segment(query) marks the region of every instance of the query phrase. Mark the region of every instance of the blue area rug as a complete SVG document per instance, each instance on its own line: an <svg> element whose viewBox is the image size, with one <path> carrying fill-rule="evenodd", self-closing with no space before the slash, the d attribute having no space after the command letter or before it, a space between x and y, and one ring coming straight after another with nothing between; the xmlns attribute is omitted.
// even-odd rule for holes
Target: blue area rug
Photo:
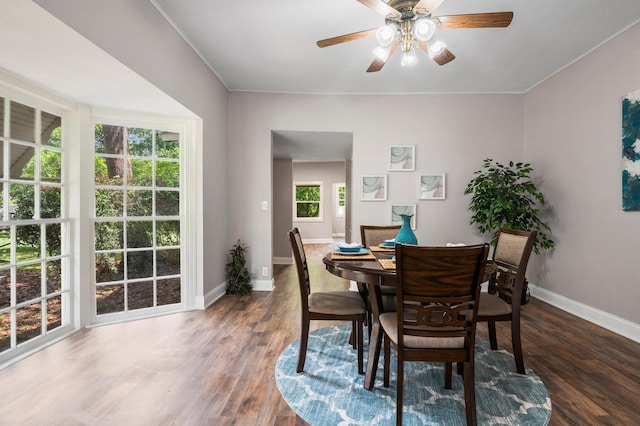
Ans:
<svg viewBox="0 0 640 426"><path fill-rule="evenodd" d="M358 425L394 425L396 393L395 384L395 352L391 362L392 368L390 388L382 387L382 354L374 390L370 391L363 389L364 376L357 373L356 352L348 343L351 324L324 327L310 333L305 369L304 373L296 374L299 340L294 341L281 353L275 368L276 383L284 399L299 416L313 426ZM525 375L516 374L512 355L504 350L492 351L487 341L478 339L476 343L476 394L478 425L547 425L551 416L551 402L545 386L537 375L528 367ZM403 425L466 425L462 378L454 372L452 390L444 390L444 363L406 362L405 367L405 381ZM365 363L367 355L365 342Z"/></svg>

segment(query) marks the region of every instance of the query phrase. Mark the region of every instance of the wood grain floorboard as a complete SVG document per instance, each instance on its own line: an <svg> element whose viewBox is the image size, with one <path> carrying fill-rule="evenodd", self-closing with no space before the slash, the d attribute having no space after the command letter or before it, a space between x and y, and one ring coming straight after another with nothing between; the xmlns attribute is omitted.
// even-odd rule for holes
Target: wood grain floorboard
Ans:
<svg viewBox="0 0 640 426"><path fill-rule="evenodd" d="M194 311L143 320L86 329L0 372L0 425L261 425L298 426L306 424L288 406L279 393L273 374L278 355L299 333L299 300L295 267L279 265L274 267L276 289L272 292L255 292L246 296L225 296L204 311ZM640 425L640 345L533 298L523 309L523 348L526 362L543 380L551 396L553 407L551 425ZM312 285L315 290L348 289L348 283L326 272L321 260L329 245L306 245ZM510 350L509 324L498 324L498 344ZM485 324L478 325L478 337L488 338ZM312 329L320 328L329 322L312 321Z"/></svg>

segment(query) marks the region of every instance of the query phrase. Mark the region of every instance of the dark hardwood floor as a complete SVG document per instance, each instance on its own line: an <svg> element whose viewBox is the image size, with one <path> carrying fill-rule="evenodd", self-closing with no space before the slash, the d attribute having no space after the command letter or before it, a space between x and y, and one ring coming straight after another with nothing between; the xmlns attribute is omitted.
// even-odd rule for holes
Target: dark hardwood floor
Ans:
<svg viewBox="0 0 640 426"><path fill-rule="evenodd" d="M305 425L282 400L273 376L274 365L282 349L299 336L297 279L294 266L276 266L275 271L276 290L270 293L256 292L243 297L225 296L205 311L196 311L131 322L86 329L0 372L0 425ZM532 298L524 308L522 333L525 361L543 380L550 394L553 406L552 425L640 425L640 345ZM315 289L348 288L348 283L327 273L320 260L329 247L323 245L307 245L312 285ZM510 348L509 331L506 324L498 327L500 346ZM479 325L479 337L487 338L486 326ZM318 328L327 323L315 322L311 327Z"/></svg>

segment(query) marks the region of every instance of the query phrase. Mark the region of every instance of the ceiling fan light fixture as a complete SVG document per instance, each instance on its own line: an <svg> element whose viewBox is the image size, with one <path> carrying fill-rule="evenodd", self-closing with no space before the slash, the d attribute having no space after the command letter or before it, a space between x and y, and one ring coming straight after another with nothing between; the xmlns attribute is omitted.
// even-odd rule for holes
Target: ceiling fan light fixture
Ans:
<svg viewBox="0 0 640 426"><path fill-rule="evenodd" d="M414 35L418 40L423 41L428 41L433 35L435 31L436 27L435 23L431 19L427 18L422 18L415 21L414 28Z"/></svg>
<svg viewBox="0 0 640 426"><path fill-rule="evenodd" d="M401 62L401 66L405 67L414 65L418 62L417 56L414 49L412 49L402 54Z"/></svg>
<svg viewBox="0 0 640 426"><path fill-rule="evenodd" d="M428 48L429 52L429 56L432 58L445 50L446 46L443 42L439 40L435 40L434 42L430 43Z"/></svg>
<svg viewBox="0 0 640 426"><path fill-rule="evenodd" d="M378 58L382 60L386 60L388 55L388 50L386 49L382 46L378 46L373 50L373 54Z"/></svg>
<svg viewBox="0 0 640 426"><path fill-rule="evenodd" d="M381 46L389 46L393 41L395 37L396 33L396 26L393 24L389 24L379 28L376 32L376 37Z"/></svg>

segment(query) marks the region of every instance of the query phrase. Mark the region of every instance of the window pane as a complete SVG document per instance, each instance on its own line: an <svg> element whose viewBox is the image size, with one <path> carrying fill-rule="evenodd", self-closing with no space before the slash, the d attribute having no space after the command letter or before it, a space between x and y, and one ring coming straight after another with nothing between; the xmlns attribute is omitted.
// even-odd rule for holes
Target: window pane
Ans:
<svg viewBox="0 0 640 426"><path fill-rule="evenodd" d="M180 249L170 249L166 250L157 250L157 275L160 276L172 275L176 275L180 273Z"/></svg>
<svg viewBox="0 0 640 426"><path fill-rule="evenodd" d="M118 158L97 156L94 158L95 176L95 184L100 185L121 186L124 182L123 175L118 173L124 173L123 168L123 158Z"/></svg>
<svg viewBox="0 0 640 426"><path fill-rule="evenodd" d="M138 252L131 252L127 253L127 278L132 279L149 277L153 276L153 251L142 251Z"/></svg>
<svg viewBox="0 0 640 426"><path fill-rule="evenodd" d="M11 143L9 147L10 151L10 177L15 179L34 180L34 172L35 168L33 159L34 153L34 147L22 144Z"/></svg>
<svg viewBox="0 0 640 426"><path fill-rule="evenodd" d="M127 212L129 216L152 216L152 191L148 190L129 190L127 193Z"/></svg>
<svg viewBox="0 0 640 426"><path fill-rule="evenodd" d="M4 268L0 270L0 309L6 308L10 306L11 298L11 283L10 268Z"/></svg>
<svg viewBox="0 0 640 426"><path fill-rule="evenodd" d="M23 262L27 262L32 260L36 260L40 258L41 234L41 226L39 225L16 226L16 235L17 241L16 260L18 263Z"/></svg>
<svg viewBox="0 0 640 426"><path fill-rule="evenodd" d="M141 156L150 157L152 154L152 131L148 129L132 128L128 128L128 133L129 151L130 155L135 156Z"/></svg>
<svg viewBox="0 0 640 426"><path fill-rule="evenodd" d="M99 283L105 282L120 281L124 279L124 265L122 261L123 257L122 251L115 253L102 253L96 254L96 282Z"/></svg>
<svg viewBox="0 0 640 426"><path fill-rule="evenodd" d="M179 215L179 199L180 193L177 191L156 191L156 215L161 216L175 216Z"/></svg>
<svg viewBox="0 0 640 426"><path fill-rule="evenodd" d="M128 173L128 178L127 183L131 186L152 186L152 160L131 160L130 162L131 164L130 173Z"/></svg>
<svg viewBox="0 0 640 426"><path fill-rule="evenodd" d="M132 248L137 248L152 247L153 243L153 222L149 221L145 221L139 222L137 221L127 222L127 247Z"/></svg>
<svg viewBox="0 0 640 426"><path fill-rule="evenodd" d="M156 224L156 246L176 246L180 244L180 221L158 221Z"/></svg>
<svg viewBox="0 0 640 426"><path fill-rule="evenodd" d="M0 313L0 352L6 351L6 350L10 349L11 339L10 341L11 331L11 316L8 312L6 313Z"/></svg>
<svg viewBox="0 0 640 426"><path fill-rule="evenodd" d="M42 145L48 146L61 147L61 118L55 115L45 112L41 112L41 141Z"/></svg>
<svg viewBox="0 0 640 426"><path fill-rule="evenodd" d="M128 292L127 296L128 304L128 309L132 310L137 309L152 307L154 306L153 287L153 281L146 281L142 282L128 283Z"/></svg>
<svg viewBox="0 0 640 426"><path fill-rule="evenodd" d="M95 193L96 211L96 217L121 217L123 214L123 204L124 190L106 189L97 189Z"/></svg>
<svg viewBox="0 0 640 426"><path fill-rule="evenodd" d="M179 133L156 131L156 156L160 158L166 158L179 159Z"/></svg>
<svg viewBox="0 0 640 426"><path fill-rule="evenodd" d="M180 181L180 170L179 163L175 162L161 161L156 161L156 186L161 187L172 187L176 188L179 187Z"/></svg>
<svg viewBox="0 0 640 426"><path fill-rule="evenodd" d="M46 182L52 182L61 183L61 153L59 152L43 149L41 149L40 154L40 162L41 160L40 169L41 181Z"/></svg>
<svg viewBox="0 0 640 426"><path fill-rule="evenodd" d="M103 222L99 223L95 223L95 250L107 250L122 249L124 248L123 241L123 222Z"/></svg>
<svg viewBox="0 0 640 426"><path fill-rule="evenodd" d="M61 224L45 224L46 248L46 256L59 256L61 253L61 243L62 239L61 234Z"/></svg>
<svg viewBox="0 0 640 426"><path fill-rule="evenodd" d="M40 264L33 266L33 265L21 267L16 267L16 302L17 304L41 297L42 297L41 282L41 275Z"/></svg>
<svg viewBox="0 0 640 426"><path fill-rule="evenodd" d="M52 261L46 262L46 275L47 295L58 292L62 289L61 274L61 260Z"/></svg>
<svg viewBox="0 0 640 426"><path fill-rule="evenodd" d="M61 188L59 187L42 186L40 194L40 218L61 218Z"/></svg>
<svg viewBox="0 0 640 426"><path fill-rule="evenodd" d="M62 302L62 296L56 296L47 300L47 331L50 331L61 326L62 322L61 323L62 314L61 310Z"/></svg>
<svg viewBox="0 0 640 426"><path fill-rule="evenodd" d="M35 142L35 109L31 107L12 101L10 105L10 138L31 142Z"/></svg>
<svg viewBox="0 0 640 426"><path fill-rule="evenodd" d="M16 310L17 318L17 345L38 336L41 334L42 318L41 303L39 302Z"/></svg>
<svg viewBox="0 0 640 426"><path fill-rule="evenodd" d="M161 305L176 304L181 302L181 286L179 278L171 278L173 279L157 280L157 290L158 298L157 305Z"/></svg>
<svg viewBox="0 0 640 426"><path fill-rule="evenodd" d="M10 263L11 259L10 257L11 253L11 247L10 230L7 226L7 228L0 229L0 265L4 265Z"/></svg>
<svg viewBox="0 0 640 426"><path fill-rule="evenodd" d="M10 220L18 219L29 220L34 218L34 186L26 184L10 184L10 197L12 200L12 205L9 206L10 216Z"/></svg>
<svg viewBox="0 0 640 426"><path fill-rule="evenodd" d="M124 285L110 285L108 286L101 286L96 288L96 306L98 315L124 311Z"/></svg>

